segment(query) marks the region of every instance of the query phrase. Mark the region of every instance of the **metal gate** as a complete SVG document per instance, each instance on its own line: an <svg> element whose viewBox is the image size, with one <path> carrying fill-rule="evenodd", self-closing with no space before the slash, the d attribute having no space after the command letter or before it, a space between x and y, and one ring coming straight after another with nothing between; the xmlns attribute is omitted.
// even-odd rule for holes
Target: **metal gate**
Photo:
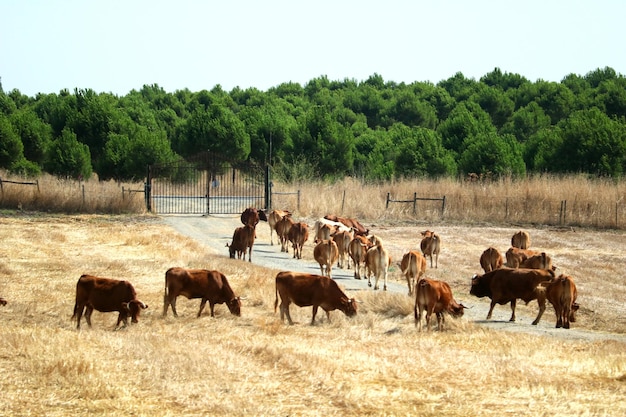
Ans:
<svg viewBox="0 0 626 417"><path fill-rule="evenodd" d="M160 214L239 214L249 207L266 208L270 207L269 178L269 167L264 168L248 162L234 162L213 153L204 153L190 159L168 164L150 165L146 185L146 202L148 211Z"/></svg>

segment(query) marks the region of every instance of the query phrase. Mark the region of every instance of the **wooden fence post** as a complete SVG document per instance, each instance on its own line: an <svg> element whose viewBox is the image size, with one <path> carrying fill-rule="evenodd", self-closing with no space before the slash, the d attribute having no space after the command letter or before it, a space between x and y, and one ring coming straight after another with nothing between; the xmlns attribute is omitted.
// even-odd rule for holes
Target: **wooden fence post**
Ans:
<svg viewBox="0 0 626 417"><path fill-rule="evenodd" d="M386 201L386 211L388 208L389 203L390 199L390 194L388 191Z"/></svg>
<svg viewBox="0 0 626 417"><path fill-rule="evenodd" d="M417 198L417 194L415 191L413 201L413 214L416 215L416 206Z"/></svg>
<svg viewBox="0 0 626 417"><path fill-rule="evenodd" d="M443 218L445 211L446 202L446 198L445 194L442 198L442 210L441 215Z"/></svg>

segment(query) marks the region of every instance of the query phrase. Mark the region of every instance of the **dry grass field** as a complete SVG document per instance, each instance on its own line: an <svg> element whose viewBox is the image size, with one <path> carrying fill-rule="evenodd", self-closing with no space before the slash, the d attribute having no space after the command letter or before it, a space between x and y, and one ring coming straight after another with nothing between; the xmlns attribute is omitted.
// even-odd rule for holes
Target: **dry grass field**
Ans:
<svg viewBox="0 0 626 417"><path fill-rule="evenodd" d="M0 309L0 416L123 416L257 415L334 416L415 416L528 415L626 416L626 342L604 338L575 340L528 333L490 330L466 318L447 320L447 330L417 333L412 315L413 301L404 294L363 291L355 295L362 301L357 317L349 319L339 312L331 313L332 321L309 327L310 308L291 308L296 325L284 325L273 311L275 270L228 258L178 234L151 215L46 215L24 212L6 212L0 215L0 293L9 303ZM534 247L548 251L561 270L574 276L578 285L581 310L572 328L626 335L624 271L626 236L620 231L543 227L530 229ZM444 244L438 270L428 270L428 275L449 281L457 296L486 316L485 300L471 299L467 293L470 274L479 272L478 255L491 244L505 251L515 226L502 227L482 224L429 223L360 216L389 242L394 257L417 241L416 232L429 226L441 234ZM236 293L247 296L240 318L230 315L225 305L216 306L216 317L195 317L200 301L178 300L179 318L162 318L164 273L171 265L219 269L227 275ZM71 321L76 281L84 273L130 280L148 307L135 325L113 333L116 313L93 313L93 328L75 329L77 323ZM324 208L303 209L298 216L314 218ZM549 305L541 324L555 322ZM495 307L506 321L510 312L508 306ZM517 308L534 314L536 303ZM265 225L257 238L270 239ZM514 325L531 326L525 321Z"/></svg>

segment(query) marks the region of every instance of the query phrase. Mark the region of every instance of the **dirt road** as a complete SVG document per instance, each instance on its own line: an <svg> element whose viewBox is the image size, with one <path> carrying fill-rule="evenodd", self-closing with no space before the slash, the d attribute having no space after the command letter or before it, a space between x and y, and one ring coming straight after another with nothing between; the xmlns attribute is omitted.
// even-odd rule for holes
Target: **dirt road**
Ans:
<svg viewBox="0 0 626 417"><path fill-rule="evenodd" d="M466 309L464 317L482 326L493 329L538 334L570 340L614 340L626 343L626 335L591 331L573 328L568 330L554 328L554 315L552 306L548 304L541 322L536 326L529 325L537 314L537 303L532 301L528 306L518 302L517 313L518 320L514 323L508 322L511 311L509 305L495 307L492 320L485 321L489 300L464 295L459 301L473 308ZM238 215L213 215L209 216L187 215L162 216L163 221L181 234L197 241L206 246L208 251L218 256L228 257L228 250L225 243L231 243L233 230L241 225ZM274 245L270 245L270 230L267 223L261 222L257 227L257 235L252 254L252 263L274 269L298 271L319 274L319 266L312 257L312 238L306 243L303 252L303 260L292 259L292 253L281 253L277 237L274 233ZM396 264L402 253L407 252L406 239L402 236L396 240L392 237L401 235L396 228L378 227L378 231L388 245L394 259L389 275L388 290L400 293L407 293L406 283L402 281ZM354 280L353 269L341 269L334 267L333 278L348 291L372 291L367 285L367 280ZM440 265L438 269L431 269L427 271L433 278L451 281L451 275L459 275L458 271ZM448 242L443 241L450 246L455 243L448 238ZM460 286L452 280L451 284L454 288ZM510 233L497 230L493 233ZM307 222L312 225L313 219ZM441 257L446 255L444 250ZM467 284L463 280L461 285Z"/></svg>

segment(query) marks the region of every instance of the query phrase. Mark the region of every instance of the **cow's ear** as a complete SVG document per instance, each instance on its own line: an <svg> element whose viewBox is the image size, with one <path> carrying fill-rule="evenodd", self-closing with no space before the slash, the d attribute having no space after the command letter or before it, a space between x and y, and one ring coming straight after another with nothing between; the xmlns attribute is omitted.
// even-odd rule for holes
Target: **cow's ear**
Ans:
<svg viewBox="0 0 626 417"><path fill-rule="evenodd" d="M124 309L129 311L130 310L129 308L129 304L128 302L124 302L123 301L122 306Z"/></svg>

